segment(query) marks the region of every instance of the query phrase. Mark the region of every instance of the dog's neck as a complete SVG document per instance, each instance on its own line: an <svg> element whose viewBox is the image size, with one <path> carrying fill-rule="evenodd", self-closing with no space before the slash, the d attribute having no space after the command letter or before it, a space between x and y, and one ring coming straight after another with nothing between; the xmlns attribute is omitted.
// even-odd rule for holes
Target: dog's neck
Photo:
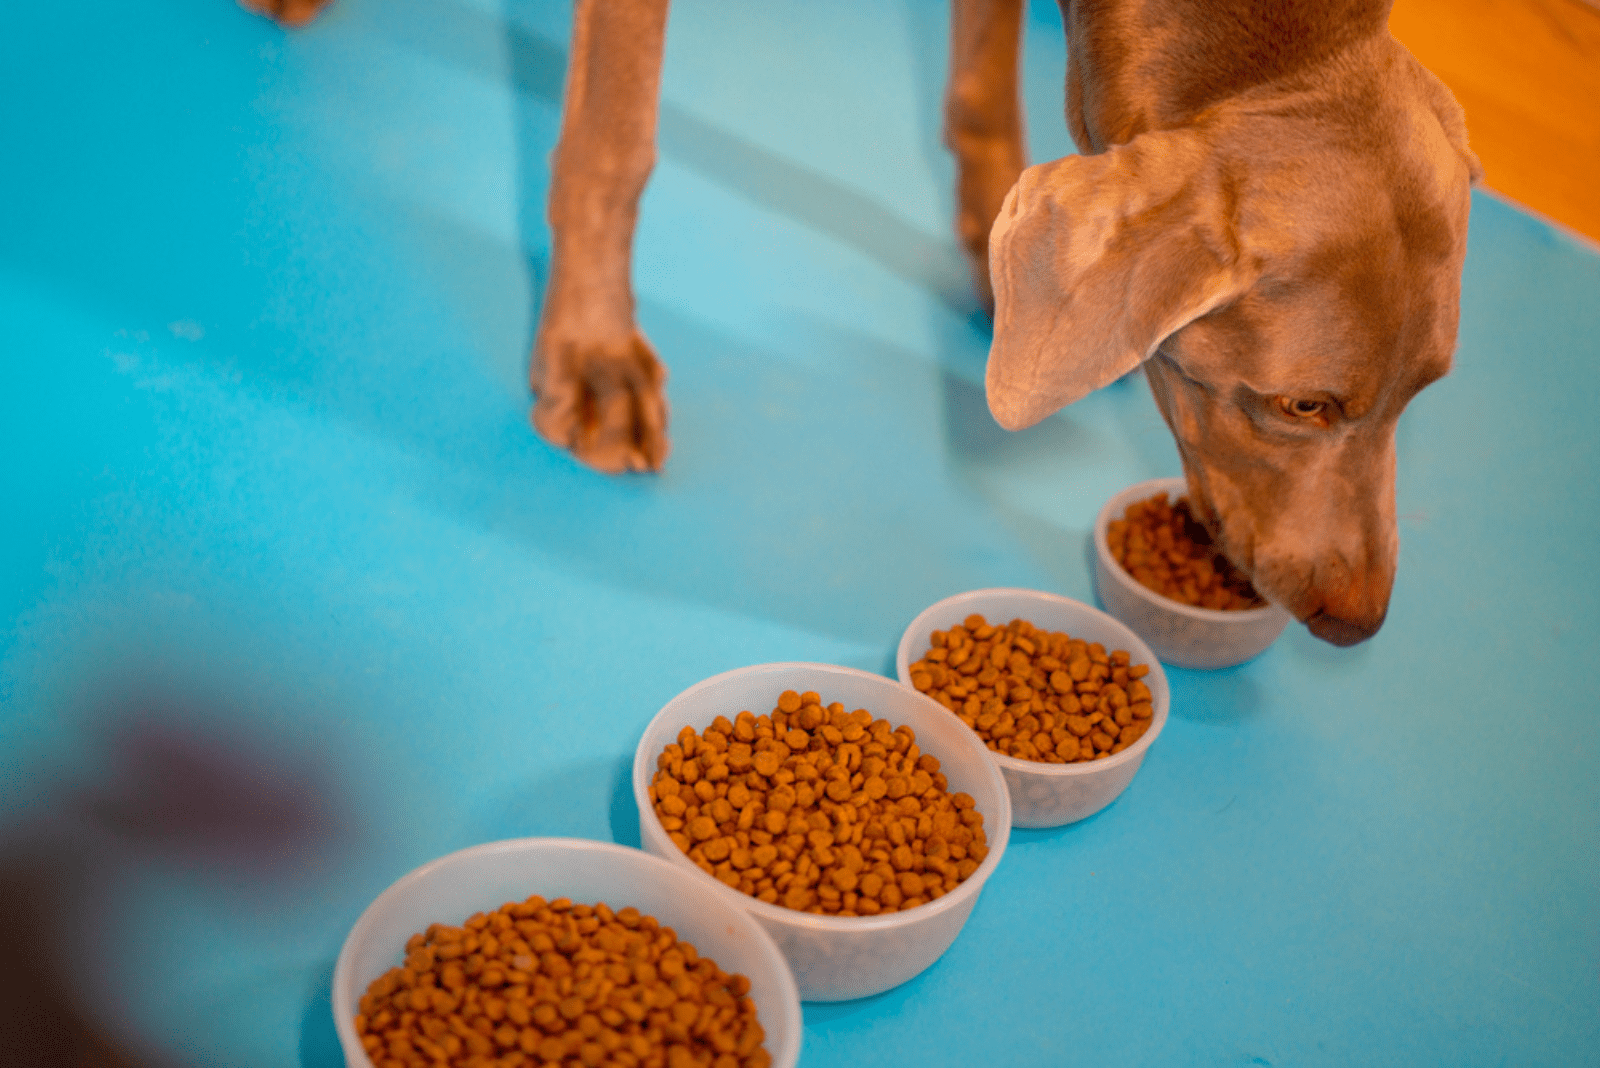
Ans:
<svg viewBox="0 0 1600 1068"><path fill-rule="evenodd" d="M1392 0L1060 0L1070 55L1067 107L1069 126L1082 151L1095 153L1147 130L1185 125L1215 104L1266 84L1288 80L1385 31Z"/></svg>

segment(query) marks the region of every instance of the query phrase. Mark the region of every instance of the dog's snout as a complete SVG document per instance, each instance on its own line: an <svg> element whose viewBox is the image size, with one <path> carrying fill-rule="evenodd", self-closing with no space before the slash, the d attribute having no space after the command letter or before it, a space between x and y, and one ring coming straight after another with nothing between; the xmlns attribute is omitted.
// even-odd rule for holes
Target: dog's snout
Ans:
<svg viewBox="0 0 1600 1068"><path fill-rule="evenodd" d="M1394 572L1394 558L1388 554L1373 554L1353 565L1348 557L1335 551L1318 560L1268 553L1258 555L1252 579L1258 590L1293 613L1319 639L1344 648L1368 640L1380 630L1386 618Z"/></svg>
<svg viewBox="0 0 1600 1068"><path fill-rule="evenodd" d="M1308 628L1318 638L1341 647L1352 646L1370 638L1380 629L1386 617L1393 574L1393 566L1368 566L1352 570L1343 559L1338 559L1329 576L1319 575L1319 602L1305 619Z"/></svg>
<svg viewBox="0 0 1600 1068"><path fill-rule="evenodd" d="M1323 610L1314 614L1306 620L1307 627L1315 636L1336 646L1345 647L1356 645L1370 638L1381 628L1386 612L1367 618L1344 618Z"/></svg>

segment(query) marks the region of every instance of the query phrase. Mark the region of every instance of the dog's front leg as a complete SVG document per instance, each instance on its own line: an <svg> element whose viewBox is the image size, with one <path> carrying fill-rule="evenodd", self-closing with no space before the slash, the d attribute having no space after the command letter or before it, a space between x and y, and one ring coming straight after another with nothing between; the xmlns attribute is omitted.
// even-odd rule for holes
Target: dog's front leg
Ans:
<svg viewBox="0 0 1600 1068"><path fill-rule="evenodd" d="M945 143L956 158L958 176L956 230L984 306L992 311L994 303L988 263L989 234L1005 198L1027 163L1023 114L1018 91L1018 54L1021 32L1022 0L952 0L951 61L945 104Z"/></svg>
<svg viewBox="0 0 1600 1068"><path fill-rule="evenodd" d="M665 372L635 323L631 273L631 247L639 199L654 162L659 84L668 0L577 0L561 133L555 154L548 210L553 243L551 273L532 357L530 382L537 399L531 416L539 433L591 466L606 472L660 469L667 455Z"/></svg>

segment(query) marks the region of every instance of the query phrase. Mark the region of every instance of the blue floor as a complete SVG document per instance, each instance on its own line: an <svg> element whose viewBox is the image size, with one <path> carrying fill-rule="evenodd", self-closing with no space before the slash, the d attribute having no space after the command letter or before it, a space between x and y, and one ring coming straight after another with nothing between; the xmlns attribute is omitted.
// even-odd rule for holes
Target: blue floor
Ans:
<svg viewBox="0 0 1600 1068"><path fill-rule="evenodd" d="M10 924L49 935L26 959L69 1022L148 1064L329 1067L341 1062L327 1003L331 965L347 930L373 895L417 863L474 842L547 833L638 843L626 771L643 724L676 692L708 674L764 660L813 659L889 673L901 628L930 601L969 588L1018 584L1090 599L1086 534L1101 501L1132 480L1177 473L1176 453L1141 381L1116 385L1017 436L990 422L980 389L987 339L949 233L951 166L938 140L947 13L920 0L673 4L657 170L644 202L636 262L641 322L670 366L675 452L661 477L601 478L538 441L528 428L525 361L549 253L544 207L570 10L538 0L343 0L313 29L291 36L221 0L82 4L20 4L0 39L0 321L4 326L0 551L0 864ZM1341 652L1294 628L1256 663L1215 674L1172 670L1173 718L1128 793L1098 817L1064 830L1019 832L955 947L905 987L856 1003L806 1006L805 1065L1600 1065L1600 601L1600 339L1600 256L1491 197L1475 199L1456 372L1415 400L1399 429L1402 563L1387 625L1372 642ZM1030 22L1027 85L1035 160L1064 155L1059 17L1038 5Z"/></svg>

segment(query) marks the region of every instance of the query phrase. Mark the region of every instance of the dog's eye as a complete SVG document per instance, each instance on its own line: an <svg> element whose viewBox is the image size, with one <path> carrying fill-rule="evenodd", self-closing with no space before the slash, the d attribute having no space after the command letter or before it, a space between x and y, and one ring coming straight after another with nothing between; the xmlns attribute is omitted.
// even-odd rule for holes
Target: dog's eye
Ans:
<svg viewBox="0 0 1600 1068"><path fill-rule="evenodd" d="M1322 401L1285 397L1280 397L1278 402L1281 410L1287 415L1299 419L1310 419L1320 416L1326 411L1327 403Z"/></svg>

